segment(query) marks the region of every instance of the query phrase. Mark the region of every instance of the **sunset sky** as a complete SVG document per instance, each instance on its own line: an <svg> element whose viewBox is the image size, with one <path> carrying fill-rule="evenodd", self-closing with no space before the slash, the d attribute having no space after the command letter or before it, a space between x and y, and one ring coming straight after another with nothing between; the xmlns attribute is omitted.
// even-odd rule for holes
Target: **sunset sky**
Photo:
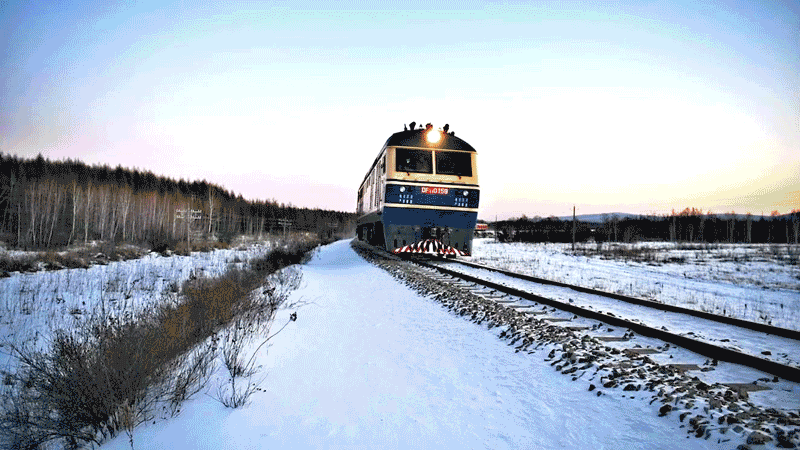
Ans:
<svg viewBox="0 0 800 450"><path fill-rule="evenodd" d="M796 1L482 2L392 2L394 7L379 8L374 1L207 2L203 1L50 2L0 1L0 152L26 157L73 158L92 164L133 167L178 179L206 180L250 199L271 199L300 206L354 211L358 185L386 139L412 121L449 127L478 150L482 193L480 219L571 214L573 203L581 215L607 212L660 213L691 207L718 212L785 213L800 206L800 7Z"/></svg>

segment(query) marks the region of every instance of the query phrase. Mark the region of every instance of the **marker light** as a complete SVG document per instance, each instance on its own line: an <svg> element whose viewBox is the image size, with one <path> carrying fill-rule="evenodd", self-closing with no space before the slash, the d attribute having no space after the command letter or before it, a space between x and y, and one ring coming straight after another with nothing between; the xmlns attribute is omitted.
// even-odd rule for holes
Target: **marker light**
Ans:
<svg viewBox="0 0 800 450"><path fill-rule="evenodd" d="M438 143L441 137L441 133L436 130L432 129L427 133L426 137L429 143Z"/></svg>

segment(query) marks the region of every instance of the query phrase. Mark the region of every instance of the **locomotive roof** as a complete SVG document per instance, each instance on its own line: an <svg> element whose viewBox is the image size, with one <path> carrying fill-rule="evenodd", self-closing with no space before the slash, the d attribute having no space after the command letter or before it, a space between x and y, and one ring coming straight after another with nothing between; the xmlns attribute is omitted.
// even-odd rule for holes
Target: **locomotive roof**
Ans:
<svg viewBox="0 0 800 450"><path fill-rule="evenodd" d="M442 149L459 150L475 152L475 149L469 144L463 140L453 135L446 133L442 133L442 139L438 142L434 144L429 143L425 138L426 128L419 128L414 130L407 130L395 133L386 141L384 147L395 146L420 147L421 148Z"/></svg>
<svg viewBox="0 0 800 450"><path fill-rule="evenodd" d="M430 144L425 138L425 134L428 130L425 128L419 128L412 130L406 130L392 134L386 142L362 181L362 186L377 163L383 151L386 147L413 147L450 150L458 150L474 152L476 151L470 144L452 134L442 132L442 139L437 144Z"/></svg>

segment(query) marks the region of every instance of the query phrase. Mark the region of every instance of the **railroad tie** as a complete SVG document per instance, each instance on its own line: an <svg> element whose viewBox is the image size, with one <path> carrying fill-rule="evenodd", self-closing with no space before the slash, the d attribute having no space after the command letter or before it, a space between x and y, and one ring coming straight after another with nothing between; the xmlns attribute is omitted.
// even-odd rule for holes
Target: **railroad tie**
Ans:
<svg viewBox="0 0 800 450"><path fill-rule="evenodd" d="M622 351L630 356L634 356L645 355L660 353L660 350L652 348L629 348Z"/></svg>
<svg viewBox="0 0 800 450"><path fill-rule="evenodd" d="M465 288L471 292L471 293L475 294L484 295L488 295L492 293L492 291L484 287L475 287L469 286Z"/></svg>
<svg viewBox="0 0 800 450"><path fill-rule="evenodd" d="M628 337L622 336L591 336L594 337L594 338L603 342L615 342L628 341L629 339Z"/></svg>
<svg viewBox="0 0 800 450"><path fill-rule="evenodd" d="M507 305L519 312L527 313L528 312L535 312L531 310L537 306L533 305L528 305L512 304ZM544 313L544 311L541 312Z"/></svg>
<svg viewBox="0 0 800 450"><path fill-rule="evenodd" d="M521 309L523 310L517 309L517 311L530 315L537 316L546 314L546 311L539 310Z"/></svg>
<svg viewBox="0 0 800 450"><path fill-rule="evenodd" d="M768 386L761 385L750 383L720 383L735 391L742 391L751 392L767 390L771 390L772 388Z"/></svg>
<svg viewBox="0 0 800 450"><path fill-rule="evenodd" d="M695 364L687 364L673 363L667 365L680 371L681 372L700 370L700 366L699 366Z"/></svg>
<svg viewBox="0 0 800 450"><path fill-rule="evenodd" d="M468 284L470 285L466 285L466 288L470 290L479 291L485 291L489 292L485 286L476 285Z"/></svg>

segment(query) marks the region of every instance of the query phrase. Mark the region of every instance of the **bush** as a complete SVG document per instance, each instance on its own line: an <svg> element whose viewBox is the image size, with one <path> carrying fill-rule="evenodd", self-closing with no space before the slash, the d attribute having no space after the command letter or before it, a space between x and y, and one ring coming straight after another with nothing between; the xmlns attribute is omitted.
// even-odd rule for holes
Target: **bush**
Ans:
<svg viewBox="0 0 800 450"><path fill-rule="evenodd" d="M34 256L30 255L14 257L4 254L0 256L0 270L7 272L24 272L37 270Z"/></svg>
<svg viewBox="0 0 800 450"><path fill-rule="evenodd" d="M189 246L186 242L187 241L180 241L175 244L173 252L178 255L185 256L189 256L191 251L190 247ZM195 248L194 251L198 251Z"/></svg>
<svg viewBox="0 0 800 450"><path fill-rule="evenodd" d="M167 256L168 252L169 251L174 248L178 241L174 239L168 239L161 236L154 235L148 239L148 243L152 251L159 253L163 256Z"/></svg>
<svg viewBox="0 0 800 450"><path fill-rule="evenodd" d="M287 288L295 288L297 283L278 277L260 290L255 289L265 282L265 276L285 266L303 260L303 251L310 243L299 245L288 245L250 264L249 268L232 270L217 279L195 279L183 283L181 302L167 303L150 310L134 320L124 321L102 314L92 316L71 332L57 331L47 352L25 348L13 348L20 362L18 371L4 388L0 421L0 441L14 448L36 448L53 440L74 448L80 443L99 443L152 418L157 405L161 404L172 414L179 412L181 402L200 390L211 372L218 349L216 335L233 322L247 332L269 326L275 312L288 293ZM233 406L241 406L253 391L249 380L245 392L234 390ZM227 355L232 367L242 367L237 348ZM230 375L237 377L248 374L235 369Z"/></svg>

